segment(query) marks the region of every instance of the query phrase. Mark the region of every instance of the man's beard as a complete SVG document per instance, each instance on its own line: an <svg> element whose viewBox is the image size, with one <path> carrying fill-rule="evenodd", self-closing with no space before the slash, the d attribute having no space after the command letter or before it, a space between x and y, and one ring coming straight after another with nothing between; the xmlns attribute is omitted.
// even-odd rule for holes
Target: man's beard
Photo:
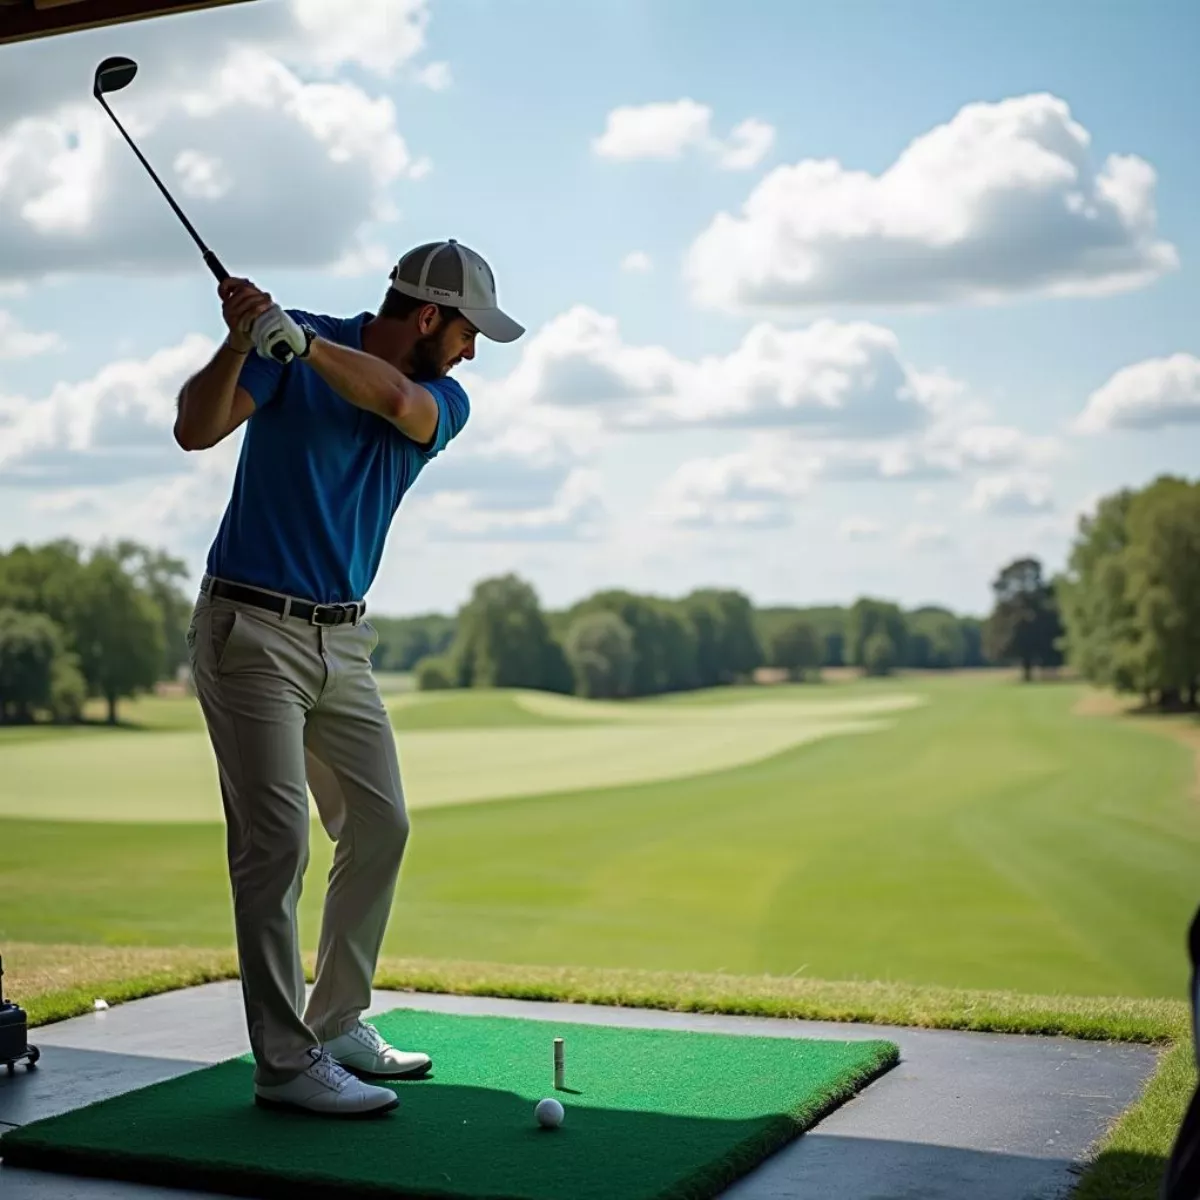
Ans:
<svg viewBox="0 0 1200 1200"><path fill-rule="evenodd" d="M444 344L444 332L438 331L424 336L416 342L410 353L411 373L413 379L436 379L444 375L449 368L448 358Z"/></svg>

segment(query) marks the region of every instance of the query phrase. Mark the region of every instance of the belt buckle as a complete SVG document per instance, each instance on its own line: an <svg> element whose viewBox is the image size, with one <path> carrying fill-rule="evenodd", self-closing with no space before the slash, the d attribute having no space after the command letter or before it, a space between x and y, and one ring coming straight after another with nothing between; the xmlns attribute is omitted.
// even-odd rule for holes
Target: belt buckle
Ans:
<svg viewBox="0 0 1200 1200"><path fill-rule="evenodd" d="M323 624L338 625L345 623L347 614L351 624L357 626L361 620L365 607L362 601L346 604L315 604L310 615L309 623L313 625ZM323 610L337 614L336 619L328 622L321 622L318 616Z"/></svg>

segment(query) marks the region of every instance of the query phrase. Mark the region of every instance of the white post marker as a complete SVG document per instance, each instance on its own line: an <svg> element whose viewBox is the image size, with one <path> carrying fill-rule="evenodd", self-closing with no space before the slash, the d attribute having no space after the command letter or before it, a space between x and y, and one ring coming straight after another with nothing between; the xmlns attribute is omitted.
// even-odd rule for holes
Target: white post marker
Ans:
<svg viewBox="0 0 1200 1200"><path fill-rule="evenodd" d="M554 1041L554 1086L557 1091L564 1088L565 1054L564 1039L558 1036Z"/></svg>

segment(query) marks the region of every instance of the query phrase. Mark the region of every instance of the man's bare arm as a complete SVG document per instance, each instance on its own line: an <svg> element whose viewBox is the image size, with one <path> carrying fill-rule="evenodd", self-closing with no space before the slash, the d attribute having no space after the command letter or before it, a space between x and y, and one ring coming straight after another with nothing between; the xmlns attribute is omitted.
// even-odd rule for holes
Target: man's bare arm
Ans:
<svg viewBox="0 0 1200 1200"><path fill-rule="evenodd" d="M430 391L409 379L392 365L372 355L316 337L305 360L336 392L350 403L387 419L409 438L421 445L430 444L437 432L439 412L437 403Z"/></svg>
<svg viewBox="0 0 1200 1200"><path fill-rule="evenodd" d="M174 427L175 441L186 451L206 449L220 442L249 418L255 410L254 400L246 390L236 385L246 356L230 348L228 344L224 342L207 365L185 382L179 394L177 416Z"/></svg>
<svg viewBox="0 0 1200 1200"><path fill-rule="evenodd" d="M222 301L222 315L230 333L207 365L189 379L180 391L174 433L177 443L185 450L200 450L217 444L247 420L255 410L254 398L237 383L246 356L254 347L251 331L255 319L272 305L271 297L243 279L231 278L219 283L218 294Z"/></svg>

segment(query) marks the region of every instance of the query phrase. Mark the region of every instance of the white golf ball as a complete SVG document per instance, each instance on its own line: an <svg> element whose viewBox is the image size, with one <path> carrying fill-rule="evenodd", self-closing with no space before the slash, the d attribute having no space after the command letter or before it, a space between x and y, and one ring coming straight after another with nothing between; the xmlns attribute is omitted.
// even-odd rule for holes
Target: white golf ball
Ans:
<svg viewBox="0 0 1200 1200"><path fill-rule="evenodd" d="M561 1125L565 1115L563 1105L555 1098L545 1098L538 1103L534 1112L540 1125L546 1128L556 1128Z"/></svg>

